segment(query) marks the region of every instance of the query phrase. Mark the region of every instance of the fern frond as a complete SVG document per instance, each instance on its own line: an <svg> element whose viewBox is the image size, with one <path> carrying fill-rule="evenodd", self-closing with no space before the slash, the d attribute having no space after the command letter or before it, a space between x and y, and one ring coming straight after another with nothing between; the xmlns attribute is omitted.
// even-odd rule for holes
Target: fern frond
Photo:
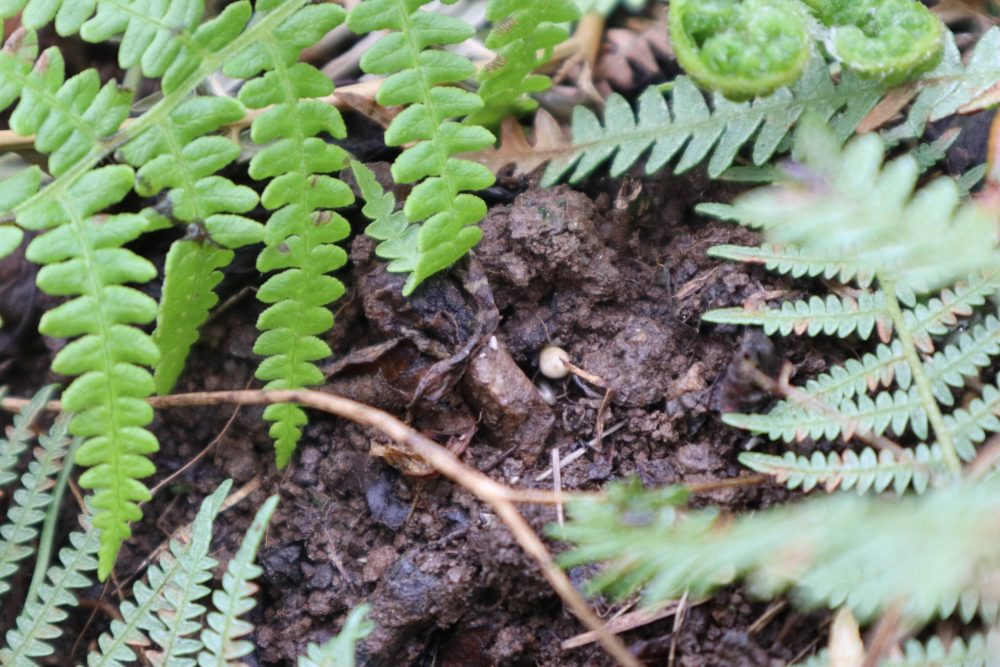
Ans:
<svg viewBox="0 0 1000 667"><path fill-rule="evenodd" d="M708 256L751 264L759 264L771 271L797 278L805 276L810 277L821 277L828 280L833 279L845 284L854 281L859 287L866 288L870 286L874 276L868 275L858 263L846 257L832 258L827 255L808 254L794 247L780 247L765 243L758 247L727 245L714 246L708 250Z"/></svg>
<svg viewBox="0 0 1000 667"><path fill-rule="evenodd" d="M572 184L580 181L614 154L610 170L612 177L624 173L651 147L644 173L655 174L680 153L674 172L681 173L708 159L707 173L716 178L732 165L740 149L750 144L752 164L759 166L771 161L807 109L830 122L840 140L846 140L870 111L892 89L882 80L844 72L839 81L832 80L827 64L820 57L811 60L799 81L768 96L736 104L716 94L705 97L686 76L674 80L669 105L657 87L649 87L640 97L635 113L623 97L613 93L607 101L602 123L594 113L582 107L575 107L572 122L572 149L568 155L552 161L541 184L550 186L565 176ZM893 141L920 136L927 122L948 116L987 91L1000 80L1000 28L993 27L982 36L967 65L963 65L952 35L946 31L942 61L932 70L921 75L907 85L922 89L905 124L887 134Z"/></svg>
<svg viewBox="0 0 1000 667"><path fill-rule="evenodd" d="M992 649L985 635L977 634L966 640L957 636L946 645L937 635L924 643L912 638L905 643L902 656L882 659L877 663L878 667L988 667ZM832 667L828 653L825 649L805 662L796 663L796 667Z"/></svg>
<svg viewBox="0 0 1000 667"><path fill-rule="evenodd" d="M988 315L985 320L964 333L937 353L924 364L936 399L943 405L950 406L954 404L953 388L965 387L966 378L977 377L982 369L988 367L992 362L991 357L1000 354L1000 320L994 315Z"/></svg>
<svg viewBox="0 0 1000 667"><path fill-rule="evenodd" d="M783 185L759 189L738 198L724 216L748 226L764 228L770 242L787 243L810 252L852 257L857 263L870 268L882 282L891 281L898 290L925 292L953 283L964 276L1000 265L993 215L974 203L962 203L955 180L942 177L915 191L919 169L912 155L905 155L883 165L886 147L875 133L858 137L843 148L833 132L814 117L796 136L796 144L803 159L797 175ZM940 240L949 238L949 252L941 253Z"/></svg>
<svg viewBox="0 0 1000 667"><path fill-rule="evenodd" d="M866 395L860 395L855 399L846 399L835 405L827 412L785 403L782 408L765 415L732 413L724 415L723 420L726 424L754 432L766 434L770 439L788 442L802 441L807 438L816 439L835 439L841 436L846 442L858 431L881 435L891 428L894 433L903 434L909 426L917 437L923 439L928 436L928 418L919 395L914 387L909 390L883 391L875 395L874 399Z"/></svg>
<svg viewBox="0 0 1000 667"><path fill-rule="evenodd" d="M813 397L832 404L866 391L874 392L881 387L888 387L894 383L901 389L909 389L912 379L912 374L904 356L901 344L898 340L894 340L891 345L879 344L873 353L865 353L860 361L849 358L844 364L832 367L829 371L807 381L803 391ZM782 402L774 409L780 409Z"/></svg>
<svg viewBox="0 0 1000 667"><path fill-rule="evenodd" d="M157 562L150 566L146 574L148 581L138 580L133 588L131 600L124 600L120 606L121 619L112 619L110 631L99 636L98 647L87 656L87 667L118 667L138 660L133 647L148 647L151 639L161 647L161 651L147 651L144 656L153 664L174 667L191 667L196 664L193 657L203 646L195 634L203 627L199 621L206 608L197 602L212 592L204 583L212 579L212 572L217 562L209 556L213 523L231 486L231 481L227 480L205 499L189 532L171 540L167 550L161 553Z"/></svg>
<svg viewBox="0 0 1000 667"><path fill-rule="evenodd" d="M207 625L200 635L204 648L198 655L198 667L236 667L238 659L253 651L253 645L241 638L253 631L253 625L240 617L256 606L253 598L258 586L253 582L264 570L253 562L269 521L277 505L278 496L271 496L258 511L237 552L229 563L222 579L222 589L213 592L212 599L215 610L207 614Z"/></svg>
<svg viewBox="0 0 1000 667"><path fill-rule="evenodd" d="M240 156L240 147L228 137L206 135L245 116L245 109L238 101L223 97L191 97L165 116L157 125L122 148L121 157L137 169L135 190L143 197L152 197L167 189L171 215L177 220L191 225L195 239L182 239L171 245L165 265L163 291L153 338L162 355L153 375L157 393L168 394L183 369L188 353L217 299L212 290L222 278L221 270L232 261L234 248L260 241L263 231L259 223L235 214L249 211L256 206L258 198L254 190L214 174ZM249 10L246 6L247 17L239 17L238 23L247 21Z"/></svg>
<svg viewBox="0 0 1000 667"><path fill-rule="evenodd" d="M572 169L567 181L577 183L614 154L610 170L611 176L619 176L632 166L648 149L652 149L646 161L645 174L656 173L680 153L675 174L691 169L709 157L708 173L715 178L733 164L739 149L752 143L752 160L755 165L762 165L771 159L805 111L811 110L832 121L845 140L882 96L881 88L847 73L838 85L831 78L827 65L820 59L813 59L799 80L789 88L783 88L769 96L749 102L733 102L716 93L710 96L711 105L688 77L680 76L673 82L670 105L656 86L650 87L640 95L635 114L624 97L613 93L606 101L603 124L591 111L579 106L574 108L572 123L572 152L568 157L552 161L544 176L542 186L554 184Z"/></svg>
<svg viewBox="0 0 1000 667"><path fill-rule="evenodd" d="M568 32L561 24L576 20L580 15L573 0L549 0L543 3L530 0L490 0L486 10L486 18L494 24L485 41L485 46L496 53L495 59L479 72L480 87L478 93L484 104L481 109L468 116L467 123L491 127L497 125L504 117L521 115L537 109L538 103L527 95L546 91L552 84L548 76L533 73L550 59L553 48L566 39Z"/></svg>
<svg viewBox="0 0 1000 667"><path fill-rule="evenodd" d="M468 116L484 108L480 96L457 87L438 85L458 83L474 75L474 65L460 55L444 50L430 50L426 47L459 43L475 34L472 27L457 19L421 10L422 0L364 0L349 14L348 27L360 34L384 29L392 31L364 53L360 64L366 73L388 75L375 99L384 106L399 105L408 107L395 117L384 135L387 146L408 146L391 166L396 183L416 183L403 207L408 221L421 223L417 239L418 262L402 290L408 296L425 278L452 265L477 243L483 234L476 225L486 214L485 202L467 191L482 190L495 182L492 173L483 165L453 157L457 154L484 149L494 143L495 137L483 127L459 124L452 119Z"/></svg>
<svg viewBox="0 0 1000 667"><path fill-rule="evenodd" d="M377 256L388 261L387 271L397 273L413 273L419 262L419 252L417 244L419 225L408 222L403 211L396 211L396 200L392 193L385 191L376 179L374 173L362 163L352 160L351 168L365 204L361 212L372 222L365 228L365 233L372 238L380 241L375 250Z"/></svg>
<svg viewBox="0 0 1000 667"><path fill-rule="evenodd" d="M70 546L61 549L59 553L60 564L50 566L46 576L46 582L39 586L37 600L27 600L14 625L6 634L7 647L0 649L0 664L22 666L35 665L34 658L52 655L54 650L49 642L62 636L62 624L68 616L66 609L76 606L78 602L72 590L88 588L93 583L89 573L98 569L97 555L101 545L98 534L87 515L82 515L80 520L85 532L74 532L69 535Z"/></svg>
<svg viewBox="0 0 1000 667"><path fill-rule="evenodd" d="M683 594L703 595L738 578L748 578L751 592L767 597L792 587L794 599L805 606L847 604L862 621L898 603L907 622L920 622L937 614L943 602L968 590L990 591L985 582L995 574L996 556L991 539L997 532L995 517L1000 508L1000 488L995 483L951 486L919 496L890 500L842 494L736 518L721 517L716 510L685 510L683 489L643 490L635 483L612 486L604 497L574 500L565 529L553 527L551 533L575 544L573 551L560 557L562 566L604 562L605 570L589 583L589 591L624 595L640 589L647 604L656 604Z"/></svg>
<svg viewBox="0 0 1000 667"><path fill-rule="evenodd" d="M273 273L257 292L258 299L270 306L259 316L257 327L262 333L254 345L254 353L265 357L255 376L267 382L265 389L295 389L323 383L323 375L314 362L331 355L330 347L319 337L333 326L333 316L327 305L344 294L343 284L328 274L346 263L346 252L335 244L346 237L351 229L344 218L332 210L352 203L354 197L345 183L330 175L346 164L346 151L315 135L323 133L342 139L346 131L338 110L317 98L332 93L332 82L312 65L297 62L299 53L343 21L344 11L333 3L305 6L255 43L228 61L223 70L231 77L249 79L240 92L240 100L251 109L271 107L252 122L251 140L265 146L251 160L249 172L253 179L269 181L260 201L271 213L262 235L266 247L257 258L257 269L265 274ZM279 404L266 407L263 417L272 423L270 433L275 442L277 466L282 468L288 463L308 418L297 405ZM273 1L257 3L259 12L281 4Z"/></svg>
<svg viewBox="0 0 1000 667"><path fill-rule="evenodd" d="M13 493L6 520L0 527L0 596L10 590L9 578L17 571L18 563L36 550L30 544L38 534L37 525L45 518L46 510L53 498L50 492L55 483L54 478L61 469L71 441L66 432L68 418L59 417L47 434L39 437L39 446L35 453L35 460L31 462L21 479L21 487Z"/></svg>
<svg viewBox="0 0 1000 667"><path fill-rule="evenodd" d="M822 334L846 337L853 334L862 339L867 339L876 331L880 339L887 343L892 333L892 325L887 313L884 295L879 291L862 291L856 297L850 296L840 297L830 294L825 300L815 295L806 300L785 302L776 308L764 305L760 306L715 309L704 314L703 319L709 322L724 324L761 326L768 335L776 332L786 336L791 334L817 336Z"/></svg>
<svg viewBox="0 0 1000 667"><path fill-rule="evenodd" d="M21 456L34 436L32 426L39 415L43 410L55 391L55 385L49 385L38 391L27 405L14 416L12 425L6 429L5 438L0 441L0 487L4 486L17 479L16 468ZM0 390L0 397L4 394L6 390Z"/></svg>
<svg viewBox="0 0 1000 667"><path fill-rule="evenodd" d="M369 609L368 605L363 605L354 609L348 616L340 633L321 646L311 643L307 644L307 654L298 658L298 667L355 667L356 643L370 634L374 628L374 624L366 618Z"/></svg>
<svg viewBox="0 0 1000 667"><path fill-rule="evenodd" d="M806 493L820 486L827 492L854 490L861 495L873 490L878 494L891 487L896 493L902 493L911 487L918 493L924 493L934 474L947 472L940 449L921 444L915 448L905 450L898 457L888 450L877 452L870 448L865 448L859 454L852 450L841 453L831 452L825 455L815 451L810 457L798 456L791 452L778 456L753 452L742 453L739 458L741 463L757 472L774 476L778 483L786 484L790 490L800 488Z"/></svg>
<svg viewBox="0 0 1000 667"><path fill-rule="evenodd" d="M207 76L285 21L308 0L288 0L250 24L247 2L232 3L218 16L189 30L169 30L174 47L159 49L157 57L172 53L161 83L163 97L127 127L118 128L130 109L130 94L111 82L98 90L99 75L90 69L62 83L61 56L49 49L33 69L34 35L15 32L0 58L0 102L5 109L21 98L11 117L11 128L20 133L36 133L36 149L51 154L48 167L54 179L42 188L40 170L32 168L2 183L4 214L26 229L51 231L34 239L28 249L28 258L46 265L39 274L39 287L57 296L79 296L44 315L40 328L49 335L69 338L84 335L59 352L53 370L79 377L65 393L68 408L77 412L69 431L87 438L78 455L79 463L91 467L81 478L82 485L96 489L94 523L100 528L102 541L100 577L107 577L121 541L131 534L127 524L140 516L138 505L149 494L139 480L153 470L147 456L158 448L155 438L144 428L153 415L144 400L155 388L147 369L156 363L160 354L150 337L134 326L150 323L157 313L153 301L125 284L149 281L156 273L151 263L120 247L146 229L146 219L137 215L96 216L98 212L118 203L134 185L134 172L126 165L94 168L117 149L158 128ZM53 7L77 18L90 16L92 3L33 2L33 11L48 12ZM107 19L94 27L116 34L143 24ZM191 3L171 3L175 10ZM101 5L119 9L120 2Z"/></svg>

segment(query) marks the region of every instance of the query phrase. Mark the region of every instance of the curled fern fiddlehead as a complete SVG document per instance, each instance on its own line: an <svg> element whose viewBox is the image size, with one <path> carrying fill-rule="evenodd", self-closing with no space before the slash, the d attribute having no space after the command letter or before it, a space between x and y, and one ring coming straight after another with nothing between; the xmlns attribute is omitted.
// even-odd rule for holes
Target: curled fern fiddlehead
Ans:
<svg viewBox="0 0 1000 667"><path fill-rule="evenodd" d="M678 60L692 78L705 87L719 91L734 100L767 94L798 79L812 55L812 41L808 27L808 13L794 0L675 0L670 5L669 24L671 39Z"/></svg>
<svg viewBox="0 0 1000 667"><path fill-rule="evenodd" d="M488 188L495 179L485 166L452 156L482 149L495 143L494 135L480 126L459 124L452 119L471 115L484 107L480 96L457 87L438 85L456 83L472 77L476 68L465 57L443 50L427 50L429 46L460 43L475 34L473 28L460 20L419 9L427 0L365 0L351 12L347 25L358 34L384 29L392 31L364 54L360 64L367 73L388 75L376 97L379 104L408 106L395 118L384 135L387 146L408 146L392 165L392 176L397 183L417 183L404 204L404 213L410 222L422 222L417 238L419 258L403 289L408 295L427 277L450 266L472 248L483 235L476 225L486 214L485 202L467 191Z"/></svg>
<svg viewBox="0 0 1000 667"><path fill-rule="evenodd" d="M822 41L830 56L861 76L877 79L889 86L907 81L933 67L940 59L944 48L946 31L942 23L917 0L722 0L675 0L671 5L669 19L671 38L680 64L701 85L737 100L768 94L795 81L801 76L812 53L812 40Z"/></svg>
<svg viewBox="0 0 1000 667"><path fill-rule="evenodd" d="M343 21L344 11L334 3L306 6L226 64L226 74L246 80L264 73L244 84L239 99L253 110L272 106L255 120L250 131L252 140L265 146L250 163L250 176L269 182L260 201L272 213L264 229L265 248L258 257L257 266L262 273L274 273L258 290L258 299L269 305L256 324L262 332L253 350L266 358L257 370L257 378L267 381L266 389L294 389L322 383L323 375L314 362L330 355L330 348L319 336L333 327L333 316L327 305L344 294L343 284L328 274L346 263L346 252L335 244L349 234L349 223L332 210L350 204L354 197L345 183L329 175L346 165L346 152L315 135L322 133L342 139L347 131L337 109L315 98L331 94L333 86L329 79L313 66L297 62L299 53ZM307 418L302 408L289 404L268 405L263 417L273 423L270 432L275 441L277 466L287 465ZM282 4L277 0L258 1L257 10L268 11Z"/></svg>
<svg viewBox="0 0 1000 667"><path fill-rule="evenodd" d="M827 28L824 41L831 55L847 67L860 74L885 80L890 85L903 82L933 67L941 57L944 44L945 27L922 3L913 0L804 0Z"/></svg>

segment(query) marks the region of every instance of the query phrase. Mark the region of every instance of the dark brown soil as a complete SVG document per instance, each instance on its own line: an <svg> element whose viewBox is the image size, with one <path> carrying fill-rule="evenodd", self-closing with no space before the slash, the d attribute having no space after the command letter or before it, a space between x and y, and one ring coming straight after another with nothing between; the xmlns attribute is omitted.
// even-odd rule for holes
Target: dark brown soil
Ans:
<svg viewBox="0 0 1000 667"><path fill-rule="evenodd" d="M561 470L565 489L594 489L613 480L637 476L647 485L708 481L742 474L736 458L747 438L719 424L717 381L739 348L740 331L702 326L698 317L709 308L740 303L764 290L764 275L706 258L712 244L752 242L749 233L700 219L689 208L705 196L704 183L688 177L644 184L629 210L604 193L592 197L562 186L546 191L530 188L506 204L496 204L483 224L485 237L466 266L428 282L408 303L399 298L400 278L387 274L364 237L354 239L347 297L340 301L329 388L394 412L444 443L465 449L464 460L506 484L550 489L551 480L535 481L548 468L552 447L565 455L593 440L600 420L604 442ZM177 470L217 439L210 452L153 499L118 561L117 577L126 579L173 530L192 519L201 499L225 478L260 485L242 503L227 511L218 528L214 553L225 564L257 506L273 492L282 499L260 555L264 569L255 640L259 648L251 664L289 666L309 641L323 641L336 631L348 609L368 601L377 629L363 644L363 666L604 665L610 661L596 645L562 651L559 644L582 631L495 515L467 493L440 478L402 474L420 472L369 431L343 421L314 414L289 469L277 471L260 409L201 408L160 412L154 427L161 441L157 480ZM666 664L673 651L676 665L783 665L816 644L824 618L785 611L764 617L767 606L732 588L690 609L680 625L670 617L623 635L630 646L651 665ZM247 289L233 288L229 303L205 328L178 391L253 387L256 302ZM603 413L604 389L576 380L546 380L536 371L537 355L549 343L564 347L577 365L602 378L615 393ZM703 499L735 511L769 506L787 493L768 486L718 491ZM539 532L556 517L550 508L525 510ZM99 612L84 635L92 640L110 619ZM39 374L22 375L23 362L14 383L23 394ZM597 609L607 617L623 608L597 599ZM38 370L48 363L44 352L27 364ZM582 584L589 572L572 571L573 580ZM116 604L112 587L104 596Z"/></svg>

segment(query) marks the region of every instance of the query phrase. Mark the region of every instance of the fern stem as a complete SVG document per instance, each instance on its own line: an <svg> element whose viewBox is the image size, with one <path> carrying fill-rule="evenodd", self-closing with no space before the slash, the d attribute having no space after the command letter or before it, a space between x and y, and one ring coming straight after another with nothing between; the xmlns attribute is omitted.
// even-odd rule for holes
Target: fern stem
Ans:
<svg viewBox="0 0 1000 667"><path fill-rule="evenodd" d="M74 455L84 440L80 438L75 438L63 460L63 466L57 478L56 483L52 491L52 499L47 511L41 530L33 575L25 599L24 607L33 603L36 598L38 589L44 582L51 558L56 525L57 525L61 507L62 498L68 485L68 481L74 467Z"/></svg>
<svg viewBox="0 0 1000 667"><path fill-rule="evenodd" d="M905 358L909 366L922 403L941 449L945 463L956 476L961 475L962 463L957 453L952 435L945 423L929 379L926 374L912 335L897 298L895 286L892 281L883 280L880 285L885 295L887 310L902 344Z"/></svg>

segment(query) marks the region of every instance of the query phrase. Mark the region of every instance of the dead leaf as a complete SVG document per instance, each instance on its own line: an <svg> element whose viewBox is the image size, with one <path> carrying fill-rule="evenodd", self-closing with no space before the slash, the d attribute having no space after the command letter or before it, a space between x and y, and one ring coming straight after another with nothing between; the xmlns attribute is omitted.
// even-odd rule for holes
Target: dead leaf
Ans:
<svg viewBox="0 0 1000 667"><path fill-rule="evenodd" d="M893 89L870 111L858 126L857 133L861 134L877 130L895 117L913 98L919 91L919 87L914 84L907 84Z"/></svg>
<svg viewBox="0 0 1000 667"><path fill-rule="evenodd" d="M831 629L828 647L829 656L828 667L862 667L865 659L865 650L858 623L848 607L841 607L834 619Z"/></svg>
<svg viewBox="0 0 1000 667"><path fill-rule="evenodd" d="M649 74L655 73L661 70L656 57L666 58L672 55L665 22L657 21L633 21L634 25L623 28L613 28L606 31L604 50L597 64L596 73L599 81L606 80L615 88L622 90L634 88L637 84L636 70Z"/></svg>
<svg viewBox="0 0 1000 667"><path fill-rule="evenodd" d="M552 115L541 109L536 113L533 144L526 136L523 127L513 118L506 118L501 125L499 146L462 156L483 164L495 174L508 165L515 165L515 175L523 175L531 172L553 159L565 156L569 150L569 142L562 128Z"/></svg>

